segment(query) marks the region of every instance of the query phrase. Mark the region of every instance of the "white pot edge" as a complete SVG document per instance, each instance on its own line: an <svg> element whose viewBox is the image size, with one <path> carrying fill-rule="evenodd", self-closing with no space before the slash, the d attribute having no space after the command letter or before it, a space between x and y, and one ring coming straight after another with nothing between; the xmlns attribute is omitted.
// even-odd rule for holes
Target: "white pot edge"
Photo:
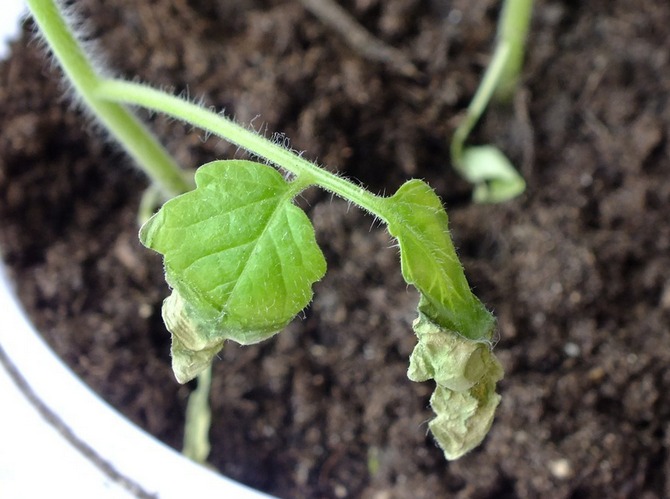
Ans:
<svg viewBox="0 0 670 499"><path fill-rule="evenodd" d="M14 295L4 269L0 267L0 347L4 352L5 362L0 362L0 406L4 414L0 420L0 438L3 442L0 454L0 490L5 497L46 497L58 495L60 486L71 497L146 497L175 498L192 497L205 498L266 499L270 497L211 471L188 460L133 424L91 391L51 350L29 322ZM6 366L7 357L39 401L36 405L26 397L26 390L16 390L16 376L11 376ZM56 415L55 425L44 416L44 408ZM97 456L86 456L89 447ZM57 429L60 422L67 428ZM14 443L6 439L14 435Z"/></svg>

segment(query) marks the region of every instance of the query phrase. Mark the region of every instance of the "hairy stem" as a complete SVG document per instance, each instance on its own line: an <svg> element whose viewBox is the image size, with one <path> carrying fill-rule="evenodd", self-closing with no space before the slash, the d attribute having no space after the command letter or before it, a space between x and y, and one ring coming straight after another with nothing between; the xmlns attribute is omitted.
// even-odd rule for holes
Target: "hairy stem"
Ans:
<svg viewBox="0 0 670 499"><path fill-rule="evenodd" d="M358 205L386 221L388 215L385 206L385 198L376 196L365 189L312 163L291 151L273 142L221 115L192 103L179 97L173 96L141 84L120 80L105 80L98 86L96 94L98 98L121 103L132 104L169 115L210 132L300 177L303 185L317 185Z"/></svg>
<svg viewBox="0 0 670 499"><path fill-rule="evenodd" d="M102 80L73 34L54 0L26 0L35 20L53 53L79 96L95 117L100 120L109 131L164 194L171 197L190 190L191 185L174 160L149 131L136 117L121 105L100 99L96 96L96 91Z"/></svg>

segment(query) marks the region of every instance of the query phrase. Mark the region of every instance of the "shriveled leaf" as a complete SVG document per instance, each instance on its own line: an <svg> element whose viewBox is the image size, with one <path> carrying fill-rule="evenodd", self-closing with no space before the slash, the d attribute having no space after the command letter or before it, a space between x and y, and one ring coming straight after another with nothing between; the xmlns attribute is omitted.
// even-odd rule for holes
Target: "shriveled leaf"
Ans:
<svg viewBox="0 0 670 499"><path fill-rule="evenodd" d="M218 351L227 338L243 344L255 343L271 336L284 326L310 302L312 295L312 284L324 275L326 266L324 258L315 240L313 227L304 212L291 202L298 191L272 167L248 161L213 161L201 167L195 174L196 189L169 201L141 228L140 237L143 244L163 254L167 281L173 289L173 295L165 301L163 315L173 335L173 367L179 381L183 382L196 376Z"/></svg>
<svg viewBox="0 0 670 499"><path fill-rule="evenodd" d="M412 325L418 338L418 343L410 359L409 378L414 381L436 380L436 388L431 398L431 406L436 416L429 424L430 430L443 451L447 459L457 459L480 444L490 429L500 397L495 391L496 384L503 376L502 367L493 354L489 343L469 340L455 332L441 327L421 313Z"/></svg>
<svg viewBox="0 0 670 499"><path fill-rule="evenodd" d="M434 379L437 384L455 391L466 391L479 382L486 371L490 348L487 343L468 340L454 332L438 327L422 314L413 325L419 340L410 358L410 365L407 376L413 381L421 382Z"/></svg>
<svg viewBox="0 0 670 499"><path fill-rule="evenodd" d="M207 309L197 308L184 300L175 287L169 297L164 300L162 310L162 317L167 328L172 334L172 343L171 350L173 371L178 382L186 383L208 368L213 358L223 347L226 338L214 333L220 332L219 319L220 315Z"/></svg>
<svg viewBox="0 0 670 499"><path fill-rule="evenodd" d="M407 282L415 286L423 296L419 308L435 321L445 327L471 339L490 339L493 331L494 318L471 291L466 279L449 234L447 214L438 197L427 183L415 179L407 182L391 197L386 200L389 204L388 231L399 241L402 274Z"/></svg>
<svg viewBox="0 0 670 499"><path fill-rule="evenodd" d="M419 180L409 180L389 199L387 219L389 230L399 241L402 273L406 281L420 291L419 318L412 324L419 340L410 359L408 378L418 382L434 380L437 386L431 398L431 406L437 415L428 426L448 459L456 459L479 444L490 428L500 398L495 392L496 382L502 378L503 372L490 347L496 320L471 291L456 253L448 229L448 217L438 197L426 183Z"/></svg>

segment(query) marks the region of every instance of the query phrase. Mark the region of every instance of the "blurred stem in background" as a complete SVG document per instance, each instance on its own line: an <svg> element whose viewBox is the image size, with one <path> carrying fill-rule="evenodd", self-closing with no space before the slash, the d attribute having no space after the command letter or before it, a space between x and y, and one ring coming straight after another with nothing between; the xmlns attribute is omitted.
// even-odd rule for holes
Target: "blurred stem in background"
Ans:
<svg viewBox="0 0 670 499"><path fill-rule="evenodd" d="M475 202L486 203L504 202L524 193L526 183L504 154L497 148L491 145L465 147L466 140L491 100L502 103L509 103L515 94L523 63L526 40L531 18L533 0L505 0L500 16L495 51L481 82L467 110L466 115L454 134L451 144L451 158L453 166L465 179L474 184L473 198Z"/></svg>

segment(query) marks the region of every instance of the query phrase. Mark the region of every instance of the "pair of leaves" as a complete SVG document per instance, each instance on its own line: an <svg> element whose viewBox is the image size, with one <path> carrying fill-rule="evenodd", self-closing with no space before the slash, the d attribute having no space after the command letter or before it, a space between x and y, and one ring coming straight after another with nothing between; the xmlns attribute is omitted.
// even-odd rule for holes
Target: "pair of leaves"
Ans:
<svg viewBox="0 0 670 499"><path fill-rule="evenodd" d="M145 245L164 255L166 278L173 292L164 302L163 316L172 336L173 369L179 382L187 382L207 367L228 338L243 344L255 343L274 335L310 302L313 284L324 275L326 267L324 258L315 240L313 227L304 213L291 202L301 187L287 181L273 168L254 162L236 160L212 162L201 167L195 174L196 189L169 201L141 228L140 239ZM449 235L447 215L438 197L424 181L410 180L389 198L379 198L381 210L390 232L399 242L402 272L405 280L420 290L419 319L413 324L419 342L412 356L408 376L415 381L436 380L437 387L430 402L437 416L429 425L449 460L458 457L479 443L488 432L499 397L495 393L495 384L503 372L489 349L494 326L494 318L471 292Z"/></svg>

